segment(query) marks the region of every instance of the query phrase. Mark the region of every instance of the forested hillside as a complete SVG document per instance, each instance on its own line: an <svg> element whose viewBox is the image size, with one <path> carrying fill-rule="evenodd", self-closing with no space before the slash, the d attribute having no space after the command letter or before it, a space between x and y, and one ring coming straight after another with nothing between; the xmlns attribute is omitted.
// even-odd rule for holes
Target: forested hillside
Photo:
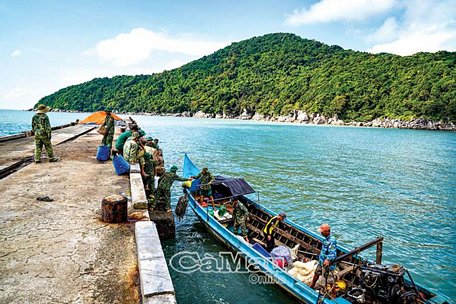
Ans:
<svg viewBox="0 0 456 304"><path fill-rule="evenodd" d="M121 112L140 112L173 113L187 111L238 115L244 110L274 116L287 114L294 110L301 110L328 115L336 115L345 120L365 121L382 117L397 118L406 120L419 117L435 120L448 120L456 122L456 52L420 53L405 57L389 54L372 54L343 49L338 46L329 46L316 41L303 39L293 34L276 33L253 38L233 44L212 54L173 70L151 75L121 76L110 78L98 78L82 84L65 88L38 101L54 108L69 110L94 111L106 106Z"/></svg>

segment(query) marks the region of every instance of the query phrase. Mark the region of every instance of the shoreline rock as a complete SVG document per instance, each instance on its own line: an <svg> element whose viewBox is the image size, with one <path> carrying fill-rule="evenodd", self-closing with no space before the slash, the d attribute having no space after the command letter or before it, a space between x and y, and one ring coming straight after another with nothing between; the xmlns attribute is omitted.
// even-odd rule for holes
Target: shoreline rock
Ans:
<svg viewBox="0 0 456 304"><path fill-rule="evenodd" d="M330 118L318 113L307 113L306 111L296 110L288 115L272 116L265 114L261 114L257 112L253 113L249 113L247 109L243 109L243 112L238 116L229 115L225 113L212 114L201 111L194 113L187 111L180 113L148 113L144 112L132 113L134 112L120 113L115 110L115 114L126 115L165 116L222 119L232 119L249 120L269 122L290 123L299 124L320 125L343 126L361 127L382 128L408 129L417 130L433 130L456 131L456 124L452 122L437 121L433 121L422 118L417 118L409 121L405 121L397 119L387 118L377 118L371 121L365 122L354 121L346 122L340 119L335 115ZM50 111L57 112L84 113L80 111L70 110L53 109Z"/></svg>

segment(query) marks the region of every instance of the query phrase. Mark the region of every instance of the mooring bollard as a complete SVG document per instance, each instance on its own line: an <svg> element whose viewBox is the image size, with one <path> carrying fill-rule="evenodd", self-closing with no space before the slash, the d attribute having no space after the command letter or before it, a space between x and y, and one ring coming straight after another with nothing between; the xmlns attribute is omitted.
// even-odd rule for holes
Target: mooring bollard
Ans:
<svg viewBox="0 0 456 304"><path fill-rule="evenodd" d="M101 220L105 222L112 223L117 223L126 222L128 213L127 209L128 207L128 200L126 197L119 195L112 195L106 197L102 199L101 208Z"/></svg>

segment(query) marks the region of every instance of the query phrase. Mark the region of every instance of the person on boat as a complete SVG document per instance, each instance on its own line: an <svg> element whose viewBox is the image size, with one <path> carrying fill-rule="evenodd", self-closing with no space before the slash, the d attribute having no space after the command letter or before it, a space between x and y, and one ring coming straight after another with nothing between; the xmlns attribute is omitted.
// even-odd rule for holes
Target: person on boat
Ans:
<svg viewBox="0 0 456 304"><path fill-rule="evenodd" d="M272 217L267 223L263 230L263 233L265 237L266 241L266 248L268 252L272 251L275 245L275 243L273 235L274 230L279 224L282 221L286 218L286 213L282 211L279 215Z"/></svg>
<svg viewBox="0 0 456 304"><path fill-rule="evenodd" d="M201 183L200 192L200 205L202 205L204 201L204 198L209 198L212 204L212 207L215 208L214 205L214 200L212 195L211 184L214 180L214 176L209 171L207 167L204 167L201 172L197 175L196 176L192 176L192 178L196 179L200 179Z"/></svg>
<svg viewBox="0 0 456 304"><path fill-rule="evenodd" d="M127 162L133 165L139 162L141 170L141 175L143 176L147 176L147 175L144 170L145 161L144 158L144 148L140 141L141 136L139 132L133 132L131 137L125 144L123 148L123 156Z"/></svg>
<svg viewBox="0 0 456 304"><path fill-rule="evenodd" d="M111 148L115 130L115 124L113 116L111 114L111 109L105 109L106 116L105 117L105 122L101 125L106 127L106 132L103 136L102 143L100 144L107 146Z"/></svg>
<svg viewBox="0 0 456 304"><path fill-rule="evenodd" d="M235 235L239 235L238 234L239 227L241 230L241 234L244 239L249 243L248 235L248 231L246 226L249 213L248 210L243 203L239 202L238 198L233 198L232 202L233 208L233 216L234 222L233 227L233 231Z"/></svg>
<svg viewBox="0 0 456 304"><path fill-rule="evenodd" d="M330 266L330 262L337 257L337 253L336 249L337 243L336 239L332 236L330 231L331 229L330 225L326 223L323 223L318 230L324 238L322 244L322 248L319 255L319 259L317 267L315 271L313 279L310 287L314 288L316 283L321 275L323 274L323 268L325 268L325 271L333 271L337 266L334 264Z"/></svg>
<svg viewBox="0 0 456 304"><path fill-rule="evenodd" d="M186 181L189 179L180 177L176 173L178 169L174 164L170 169L170 172L166 172L159 178L157 190L155 195L155 199L149 200L148 206L149 212L153 211L158 203L164 203L166 212L171 212L171 193L170 189L174 181Z"/></svg>
<svg viewBox="0 0 456 304"><path fill-rule="evenodd" d="M51 142L51 131L52 131L49 119L46 113L51 109L43 104L40 104L37 109L37 113L33 116L32 121L32 134L34 135L35 145L35 150L34 157L35 163L41 163L41 156L43 145L45 148L47 154L49 158L49 162L55 162L59 160L59 158L54 156L53 148Z"/></svg>

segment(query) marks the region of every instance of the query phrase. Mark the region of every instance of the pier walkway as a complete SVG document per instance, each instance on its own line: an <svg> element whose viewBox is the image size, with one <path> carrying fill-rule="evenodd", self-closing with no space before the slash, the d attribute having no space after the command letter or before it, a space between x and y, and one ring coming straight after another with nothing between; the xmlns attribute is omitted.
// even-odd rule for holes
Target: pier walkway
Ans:
<svg viewBox="0 0 456 304"><path fill-rule="evenodd" d="M99 220L99 211L102 198L109 195L129 192L129 176L116 176L111 162L100 163L95 159L97 147L101 140L101 136L93 130L77 139L56 145L74 136L88 131L87 127L78 125L59 130L53 131L53 140L55 155L61 157L61 161L54 163L44 161L40 164L33 163L0 180L0 303L140 303L140 296L134 230L134 219L130 218L128 223L118 224L107 224ZM33 136L0 144L0 168L4 168L33 154ZM39 201L35 198L48 195L53 201Z"/></svg>

